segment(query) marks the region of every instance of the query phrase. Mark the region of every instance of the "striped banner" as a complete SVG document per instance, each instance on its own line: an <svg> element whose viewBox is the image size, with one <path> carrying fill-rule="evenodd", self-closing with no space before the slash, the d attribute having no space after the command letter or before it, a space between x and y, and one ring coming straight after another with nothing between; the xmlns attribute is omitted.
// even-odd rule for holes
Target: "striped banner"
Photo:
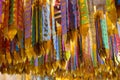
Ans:
<svg viewBox="0 0 120 80"><path fill-rule="evenodd" d="M31 0L25 0L24 4L25 2L24 13L24 17L25 31L25 38L30 38L31 36L31 19L32 11L32 7ZM22 4L21 3L21 5L22 5Z"/></svg>
<svg viewBox="0 0 120 80"><path fill-rule="evenodd" d="M107 26L106 21L105 19L101 19L100 22L101 22L101 26L102 34L103 44L106 49L109 49L108 38Z"/></svg>
<svg viewBox="0 0 120 80"><path fill-rule="evenodd" d="M42 29L43 33L42 32L43 36L43 41L46 41L51 39L51 34L50 21L50 6L47 2L46 4L42 6L42 18L43 16L42 21L43 19L42 25L43 25Z"/></svg>
<svg viewBox="0 0 120 80"><path fill-rule="evenodd" d="M17 24L19 29L23 31L24 26L23 22L24 22L24 13L23 15L24 12L23 7L24 5L23 0L18 0L17 5ZM26 21L28 19L25 20ZM26 18L26 15L25 17Z"/></svg>

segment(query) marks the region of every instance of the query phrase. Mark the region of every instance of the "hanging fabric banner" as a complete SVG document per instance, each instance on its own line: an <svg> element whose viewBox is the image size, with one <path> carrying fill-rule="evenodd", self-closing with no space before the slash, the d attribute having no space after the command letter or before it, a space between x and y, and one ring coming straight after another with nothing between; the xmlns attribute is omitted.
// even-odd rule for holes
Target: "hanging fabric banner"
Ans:
<svg viewBox="0 0 120 80"><path fill-rule="evenodd" d="M7 32L8 38L12 41L13 40L17 33L17 10L16 12L17 6L17 1L11 0L10 1L10 2L9 6L10 4L9 9L9 19L8 26L9 24L8 34Z"/></svg>
<svg viewBox="0 0 120 80"><path fill-rule="evenodd" d="M80 21L81 25L80 30L82 35L85 36L87 35L89 27L89 16L88 7L87 0L79 0L80 2L79 1L80 5L79 3L80 9L79 8L80 14Z"/></svg>
<svg viewBox="0 0 120 80"><path fill-rule="evenodd" d="M113 34L113 32L116 28L115 25L116 27L117 16L115 4L115 0L106 0L106 14L107 24L108 30L110 34ZM108 23L108 21L109 21L109 22ZM111 26L112 26L112 27L111 28Z"/></svg>
<svg viewBox="0 0 120 80"><path fill-rule="evenodd" d="M56 33L57 31L55 28L55 27L57 28L62 26L57 25L58 23L56 21L56 26L55 26L55 22L54 11L54 2L57 0L52 0L51 5L51 22L52 20L51 24L52 30L53 44L56 54L56 60L60 60L59 46L58 41L59 43L58 38L58 34Z"/></svg>
<svg viewBox="0 0 120 80"><path fill-rule="evenodd" d="M5 6L4 12L4 16L5 14L3 21L3 30L4 28L3 32L5 36L6 39L8 33L6 32L8 32L8 28L9 16L9 1L5 1L4 8Z"/></svg>
<svg viewBox="0 0 120 80"><path fill-rule="evenodd" d="M36 16L36 43L38 43L39 39L39 33L38 30L39 32L39 27L38 22L39 24L38 19L39 21L39 15L38 10L39 12L39 8L36 4L35 8L36 14L35 18Z"/></svg>
<svg viewBox="0 0 120 80"><path fill-rule="evenodd" d="M118 35L114 35L114 53L115 51L114 55L115 61L118 66L119 61L120 63L119 56L120 58L119 53L119 46L120 46L119 42L120 44L119 39L120 39Z"/></svg>
<svg viewBox="0 0 120 80"><path fill-rule="evenodd" d="M31 21L32 9L31 0L25 0L24 5L25 6L24 9L24 17L25 31L25 39L32 37L31 36Z"/></svg>
<svg viewBox="0 0 120 80"><path fill-rule="evenodd" d="M35 5L33 5L32 8L32 45L34 46L36 42L36 31L35 33L36 27L36 14Z"/></svg>
<svg viewBox="0 0 120 80"><path fill-rule="evenodd" d="M2 1L0 0L0 25L2 22Z"/></svg>
<svg viewBox="0 0 120 80"><path fill-rule="evenodd" d="M61 13L62 19L61 17L62 30L62 34L66 34L67 32L68 27L67 22L67 12L68 4L68 0L61 0Z"/></svg>
<svg viewBox="0 0 120 80"><path fill-rule="evenodd" d="M98 62L102 64L103 64L103 62L101 58L100 59L100 54L101 54L100 50L103 46L102 37L102 33L100 23L100 18L98 16L95 21L96 33L96 43L97 47L96 45L97 49L97 51L98 55L97 53Z"/></svg>
<svg viewBox="0 0 120 80"><path fill-rule="evenodd" d="M9 9L10 16L9 21L9 25L13 23L13 17L14 9L13 11L14 7L14 0L10 0L10 11Z"/></svg>
<svg viewBox="0 0 120 80"><path fill-rule="evenodd" d="M80 18L79 7L80 7L79 4L79 0L76 0L76 9L77 13L76 11L77 17L77 27L81 26L80 25Z"/></svg>
<svg viewBox="0 0 120 80"><path fill-rule="evenodd" d="M118 59L120 56L120 38L117 34L116 36L116 42L117 54ZM120 61L119 60L119 62L120 62Z"/></svg>
<svg viewBox="0 0 120 80"><path fill-rule="evenodd" d="M115 55L114 50L114 41L113 36L110 36L109 40L110 50L110 57L114 62L114 53Z"/></svg>
<svg viewBox="0 0 120 80"><path fill-rule="evenodd" d="M39 31L39 43L43 42L42 41L42 8L43 7L39 6L39 13L38 11L39 15L39 19L38 17L39 21L38 19L39 23L38 21Z"/></svg>
<svg viewBox="0 0 120 80"><path fill-rule="evenodd" d="M43 35L43 41L46 41L51 39L51 33L50 22L49 17L50 19L50 5L47 3L43 5L42 8L42 13L43 19L42 17L43 23L42 21L43 29L42 27Z"/></svg>
<svg viewBox="0 0 120 80"><path fill-rule="evenodd" d="M118 22L117 21L117 27L119 36L120 38L120 23Z"/></svg>
<svg viewBox="0 0 120 80"><path fill-rule="evenodd" d="M24 12L23 7L24 5L23 0L18 0L17 3L17 24L19 29L23 31L23 29L24 23L23 25L24 20L23 19L24 17L23 10ZM26 14L25 18L27 16Z"/></svg>
<svg viewBox="0 0 120 80"><path fill-rule="evenodd" d="M59 47L59 40L57 35L56 38L56 43L55 41L56 46L55 44L56 50L56 59L59 60L60 60L60 52L59 54L60 50L59 52L60 45Z"/></svg>
<svg viewBox="0 0 120 80"><path fill-rule="evenodd" d="M77 8L76 10L77 1L75 0L69 0L68 3L68 7L69 15L68 13L69 17L69 28L70 30L77 29Z"/></svg>
<svg viewBox="0 0 120 80"><path fill-rule="evenodd" d="M102 32L102 39L103 45L105 49L105 53L103 54L106 54L106 58L109 59L110 58L109 49L108 37L108 33L106 19L106 15L103 15L103 13L102 13L101 17L102 15L104 16L103 17L100 21L101 28Z"/></svg>
<svg viewBox="0 0 120 80"><path fill-rule="evenodd" d="M101 21L101 25L102 33L103 44L106 49L109 49L108 38L107 27L106 20L105 19L101 19L100 23Z"/></svg>

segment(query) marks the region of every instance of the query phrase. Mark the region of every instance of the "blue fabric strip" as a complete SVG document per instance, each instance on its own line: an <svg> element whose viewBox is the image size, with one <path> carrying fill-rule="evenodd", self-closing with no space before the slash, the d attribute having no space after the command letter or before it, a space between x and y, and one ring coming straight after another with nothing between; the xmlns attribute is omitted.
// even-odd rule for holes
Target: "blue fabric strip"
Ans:
<svg viewBox="0 0 120 80"><path fill-rule="evenodd" d="M69 28L72 29L77 29L77 12L76 5L77 5L76 2L78 1L74 0L69 0L68 3L69 15Z"/></svg>
<svg viewBox="0 0 120 80"><path fill-rule="evenodd" d="M50 21L50 8L49 4L46 3L46 5L43 5L42 8L42 15L43 19L42 17L43 23L42 21L43 28L42 26L43 36L43 41L46 41L51 39L51 34Z"/></svg>

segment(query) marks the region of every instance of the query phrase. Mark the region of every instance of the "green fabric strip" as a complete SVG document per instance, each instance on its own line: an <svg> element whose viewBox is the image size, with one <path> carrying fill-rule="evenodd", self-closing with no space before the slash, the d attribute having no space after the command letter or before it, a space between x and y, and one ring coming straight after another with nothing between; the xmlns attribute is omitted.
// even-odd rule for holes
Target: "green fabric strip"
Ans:
<svg viewBox="0 0 120 80"><path fill-rule="evenodd" d="M39 42L42 42L42 9L40 5L39 7L39 24L38 22L39 28Z"/></svg>
<svg viewBox="0 0 120 80"><path fill-rule="evenodd" d="M35 5L32 10L33 10L32 13L33 11L32 15L33 13L32 18L32 45L34 46L36 42L36 16Z"/></svg>
<svg viewBox="0 0 120 80"><path fill-rule="evenodd" d="M13 15L14 11L14 0L10 0L10 10L9 11L10 15L8 16L10 16L8 24L11 25L13 22L13 17L14 13Z"/></svg>

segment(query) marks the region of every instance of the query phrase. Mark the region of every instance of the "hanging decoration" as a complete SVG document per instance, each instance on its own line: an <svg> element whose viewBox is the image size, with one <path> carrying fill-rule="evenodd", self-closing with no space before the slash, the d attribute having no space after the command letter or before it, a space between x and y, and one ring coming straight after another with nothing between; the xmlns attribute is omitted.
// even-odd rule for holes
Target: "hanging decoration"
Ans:
<svg viewBox="0 0 120 80"><path fill-rule="evenodd" d="M48 79L65 80L69 79L72 80L76 79L77 80L81 79L86 80L91 79L89 80L98 79L109 79L114 80L112 79L119 80L120 78L120 74L119 76L120 71L119 66L120 68L120 25L119 14L117 14L119 2L119 0L117 0L115 5L115 0L105 0L107 1L102 0L96 1L98 0L0 0L0 60L0 71L2 74L6 73L11 74L22 74L22 79L41 79ZM101 3L105 1L107 3Z"/></svg>

